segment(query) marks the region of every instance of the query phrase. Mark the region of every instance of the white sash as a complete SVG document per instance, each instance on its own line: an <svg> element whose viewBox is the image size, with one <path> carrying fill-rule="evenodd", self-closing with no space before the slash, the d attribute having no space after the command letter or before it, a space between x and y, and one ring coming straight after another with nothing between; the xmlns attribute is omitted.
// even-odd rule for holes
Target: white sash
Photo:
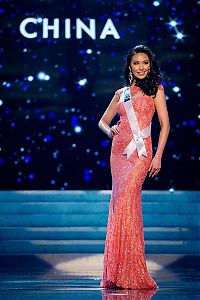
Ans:
<svg viewBox="0 0 200 300"><path fill-rule="evenodd" d="M143 155L147 157L147 153L143 139L146 138L151 135L151 124L147 127L142 130L143 131L140 130L136 115L132 104L131 97L130 87L124 87L123 90L122 94L124 105L133 136L134 137L125 149L123 154L127 155L127 158L129 158L135 150L136 148L137 150L139 158Z"/></svg>

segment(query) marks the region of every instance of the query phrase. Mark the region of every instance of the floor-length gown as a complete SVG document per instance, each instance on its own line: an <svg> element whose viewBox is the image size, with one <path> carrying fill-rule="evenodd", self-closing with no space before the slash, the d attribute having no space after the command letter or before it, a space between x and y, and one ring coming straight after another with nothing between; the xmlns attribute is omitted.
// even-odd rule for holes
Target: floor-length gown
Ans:
<svg viewBox="0 0 200 300"><path fill-rule="evenodd" d="M145 258L143 221L142 216L141 195L142 185L147 175L152 157L152 144L151 135L144 139L147 156L143 156L139 157L136 149L129 158L123 154L124 150L133 138L132 133L124 106L124 102L119 99L118 106L118 112L120 119L118 123L119 129L119 133L114 136L112 143L110 163L111 163L112 183L112 192L110 202L103 265L103 274L100 286L103 288L115 288L119 287L125 289L156 289L157 285L151 277L147 269ZM151 123L155 110L155 106L152 97L143 94L139 87L132 85L130 89L132 105L136 115L139 127L141 131ZM122 91L119 90L116 92L120 98ZM164 89L160 84L159 89Z"/></svg>

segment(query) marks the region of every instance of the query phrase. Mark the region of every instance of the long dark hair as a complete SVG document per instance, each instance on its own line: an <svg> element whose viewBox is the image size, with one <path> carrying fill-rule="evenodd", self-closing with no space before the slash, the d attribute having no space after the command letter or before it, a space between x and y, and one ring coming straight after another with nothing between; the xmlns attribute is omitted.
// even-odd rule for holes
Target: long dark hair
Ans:
<svg viewBox="0 0 200 300"><path fill-rule="evenodd" d="M158 87L158 86L163 78L159 68L158 64L155 59L155 56L149 48L145 45L138 45L131 49L130 49L127 55L126 63L125 68L125 79L128 86L130 85L129 78L129 74L130 70L129 68L133 55L137 53L144 53L148 55L150 62L150 71L147 76L143 79L140 79L136 78L133 74L133 80L135 80L135 85L139 87L143 92L146 95L155 97L157 93Z"/></svg>

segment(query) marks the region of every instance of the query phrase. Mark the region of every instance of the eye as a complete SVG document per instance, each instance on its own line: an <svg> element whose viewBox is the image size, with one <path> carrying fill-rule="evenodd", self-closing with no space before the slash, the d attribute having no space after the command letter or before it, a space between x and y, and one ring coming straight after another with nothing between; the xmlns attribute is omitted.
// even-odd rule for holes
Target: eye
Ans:
<svg viewBox="0 0 200 300"><path fill-rule="evenodd" d="M138 65L140 63L138 62L133 62L134 65Z"/></svg>
<svg viewBox="0 0 200 300"><path fill-rule="evenodd" d="M150 63L147 61L144 62L146 65Z"/></svg>

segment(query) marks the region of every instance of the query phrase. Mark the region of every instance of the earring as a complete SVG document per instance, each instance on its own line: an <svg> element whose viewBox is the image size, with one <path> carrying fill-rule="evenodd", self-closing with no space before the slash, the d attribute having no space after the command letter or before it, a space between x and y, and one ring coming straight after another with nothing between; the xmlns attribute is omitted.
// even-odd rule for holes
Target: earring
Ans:
<svg viewBox="0 0 200 300"><path fill-rule="evenodd" d="M150 71L152 70L149 69L147 74L147 78L151 77L150 76Z"/></svg>
<svg viewBox="0 0 200 300"><path fill-rule="evenodd" d="M133 75L130 67L129 66L130 72L129 70L129 75L128 75L130 86L132 84L133 80Z"/></svg>

